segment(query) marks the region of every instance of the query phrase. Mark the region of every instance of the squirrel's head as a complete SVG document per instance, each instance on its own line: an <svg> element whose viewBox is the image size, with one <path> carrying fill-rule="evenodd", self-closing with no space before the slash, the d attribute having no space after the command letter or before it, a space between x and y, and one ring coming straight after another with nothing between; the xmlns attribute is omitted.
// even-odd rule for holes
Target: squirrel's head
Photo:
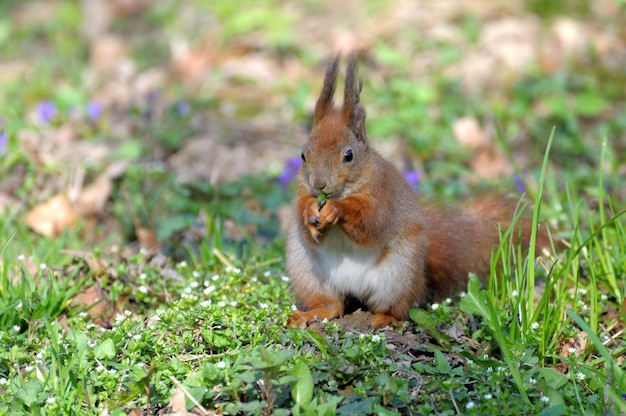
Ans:
<svg viewBox="0 0 626 416"><path fill-rule="evenodd" d="M313 195L326 194L338 199L345 197L358 187L368 156L368 144L365 126L365 111L359 104L359 98L362 87L362 80L357 80L357 57L353 54L349 60L346 73L343 106L335 109L333 99L335 94L340 56L335 58L327 70L322 90L314 109L314 124L308 140L303 149L301 178L308 187Z"/></svg>

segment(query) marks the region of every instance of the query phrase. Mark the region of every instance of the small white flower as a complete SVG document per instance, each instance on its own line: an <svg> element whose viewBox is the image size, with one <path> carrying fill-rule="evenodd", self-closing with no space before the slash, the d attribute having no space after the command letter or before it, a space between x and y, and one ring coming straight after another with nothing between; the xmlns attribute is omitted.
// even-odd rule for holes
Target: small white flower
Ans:
<svg viewBox="0 0 626 416"><path fill-rule="evenodd" d="M231 301L230 304L232 307L236 307L238 304L238 302L236 301Z"/></svg>
<svg viewBox="0 0 626 416"><path fill-rule="evenodd" d="M200 305L202 308L206 308L210 306L211 304L211 300L205 300L201 302Z"/></svg>
<svg viewBox="0 0 626 416"><path fill-rule="evenodd" d="M540 399L541 401L545 403L549 403L550 401L549 397L545 396L541 396Z"/></svg>
<svg viewBox="0 0 626 416"><path fill-rule="evenodd" d="M231 271L235 274L241 274L241 272L242 272L240 268L235 268Z"/></svg>
<svg viewBox="0 0 626 416"><path fill-rule="evenodd" d="M463 291L459 293L459 297L463 298L466 297L467 293L466 295L466 292L463 292Z"/></svg>
<svg viewBox="0 0 626 416"><path fill-rule="evenodd" d="M47 269L48 268L47 264L43 263L40 264L40 269L43 270Z"/></svg>
<svg viewBox="0 0 626 416"><path fill-rule="evenodd" d="M490 393L485 393L483 397L487 400L491 400L493 397L494 396Z"/></svg>
<svg viewBox="0 0 626 416"><path fill-rule="evenodd" d="M266 309L270 307L269 306L267 303L260 303L259 305L262 309Z"/></svg>
<svg viewBox="0 0 626 416"><path fill-rule="evenodd" d="M187 287L184 289L184 293L188 294L192 292L192 288L191 287Z"/></svg>
<svg viewBox="0 0 626 416"><path fill-rule="evenodd" d="M198 271L194 271L193 270L192 275L194 278L198 278L201 277L201 273ZM197 287L197 282L196 285Z"/></svg>
<svg viewBox="0 0 626 416"><path fill-rule="evenodd" d="M438 309L440 305L437 303L433 303L431 306L432 310L436 310Z"/></svg>
<svg viewBox="0 0 626 416"><path fill-rule="evenodd" d="M138 291L144 294L147 294L148 293L148 289L147 287L142 285L138 287Z"/></svg>
<svg viewBox="0 0 626 416"><path fill-rule="evenodd" d="M469 359L467 359L466 364L469 365L473 364L474 362L473 360Z"/></svg>
<svg viewBox="0 0 626 416"><path fill-rule="evenodd" d="M139 367L145 367L146 365L146 364L142 362L140 362L136 363L136 366Z"/></svg>
<svg viewBox="0 0 626 416"><path fill-rule="evenodd" d="M511 293L511 296L516 297L520 294L519 293L517 290L513 290Z"/></svg>
<svg viewBox="0 0 626 416"><path fill-rule="evenodd" d="M531 329L535 330L538 329L539 325L539 323L537 322L533 322L531 325Z"/></svg>
<svg viewBox="0 0 626 416"><path fill-rule="evenodd" d="M224 307L226 306L226 302L222 301L221 301L219 302L218 303L218 307Z"/></svg>
<svg viewBox="0 0 626 416"><path fill-rule="evenodd" d="M476 404L474 403L476 402L470 401L466 404L466 409L470 410L471 409L475 408Z"/></svg>
<svg viewBox="0 0 626 416"><path fill-rule="evenodd" d="M576 348L572 346L572 348L571 346L568 350L568 352L571 354L575 354L576 352Z"/></svg>
<svg viewBox="0 0 626 416"><path fill-rule="evenodd" d="M24 369L26 372L30 372L34 370L34 366L30 365L28 365L24 367Z"/></svg>
<svg viewBox="0 0 626 416"><path fill-rule="evenodd" d="M365 339L366 335L364 333L360 333L362 334L359 334L359 338L361 339Z"/></svg>
<svg viewBox="0 0 626 416"><path fill-rule="evenodd" d="M224 369L226 367L226 363L224 361L220 361L215 365L220 369Z"/></svg>
<svg viewBox="0 0 626 416"><path fill-rule="evenodd" d="M577 372L576 374L576 378L580 381L581 381L585 380L586 376L581 372Z"/></svg>
<svg viewBox="0 0 626 416"><path fill-rule="evenodd" d="M100 372L105 371L105 367L101 364L100 364L96 367L95 371L96 371Z"/></svg>
<svg viewBox="0 0 626 416"><path fill-rule="evenodd" d="M142 273L137 277L141 280L145 280L147 278L147 274L146 273Z"/></svg>
<svg viewBox="0 0 626 416"><path fill-rule="evenodd" d="M51 404L55 403L56 402L56 398L54 397L50 397L46 399L46 403Z"/></svg>
<svg viewBox="0 0 626 416"><path fill-rule="evenodd" d="M186 261L182 261L178 263L178 266L181 268L186 268L188 265Z"/></svg>
<svg viewBox="0 0 626 416"><path fill-rule="evenodd" d="M265 271L264 273L264 277L269 277L271 276L271 272L269 271Z"/></svg>
<svg viewBox="0 0 626 416"><path fill-rule="evenodd" d="M142 337L141 334L136 334L131 337L135 340L141 340Z"/></svg>
<svg viewBox="0 0 626 416"><path fill-rule="evenodd" d="M290 278L288 276L284 275L280 277L282 278L281 279L286 282L289 282L290 280Z"/></svg>
<svg viewBox="0 0 626 416"><path fill-rule="evenodd" d="M298 310L297 309L297 306L294 304L291 305L291 310L294 311Z"/></svg>
<svg viewBox="0 0 626 416"><path fill-rule="evenodd" d="M452 299L450 298L446 298L445 301L446 304L450 304L452 301Z"/></svg>
<svg viewBox="0 0 626 416"><path fill-rule="evenodd" d="M329 323L329 319L328 318L324 318L322 321L322 323L326 324Z"/></svg>
<svg viewBox="0 0 626 416"><path fill-rule="evenodd" d="M16 306L16 309L19 310L21 310L23 307L23 302L21 301L20 300Z"/></svg>
<svg viewBox="0 0 626 416"><path fill-rule="evenodd" d="M95 348L97 344L96 342L92 340L88 340L87 345L92 348Z"/></svg>
<svg viewBox="0 0 626 416"><path fill-rule="evenodd" d="M213 285L206 287L203 291L204 294L207 295L216 290L216 287Z"/></svg>
<svg viewBox="0 0 626 416"><path fill-rule="evenodd" d="M19 325L15 325L14 324L13 329L15 332L19 332L20 331L20 327Z"/></svg>
<svg viewBox="0 0 626 416"><path fill-rule="evenodd" d="M109 371L108 369L108 373L112 375L113 375L117 374L117 370L113 368L112 367Z"/></svg>
<svg viewBox="0 0 626 416"><path fill-rule="evenodd" d="M215 274L212 276L212 279L213 281L217 281L220 277L219 275Z"/></svg>
<svg viewBox="0 0 626 416"><path fill-rule="evenodd" d="M600 295L601 300L605 301L608 300L608 296L605 294L601 294L601 297Z"/></svg>
<svg viewBox="0 0 626 416"><path fill-rule="evenodd" d="M19 254L21 255L18 255L17 259L22 262L26 259L26 256L23 254Z"/></svg>
<svg viewBox="0 0 626 416"><path fill-rule="evenodd" d="M190 288L197 288L199 285L200 284L196 281L192 281L190 284Z"/></svg>
<svg viewBox="0 0 626 416"><path fill-rule="evenodd" d="M1 378L0 379L0 385L4 385L8 384L9 380L3 377Z"/></svg>
<svg viewBox="0 0 626 416"><path fill-rule="evenodd" d="M382 337L378 334L374 334L373 336L372 334L372 340L373 342L377 342L381 341Z"/></svg>
<svg viewBox="0 0 626 416"><path fill-rule="evenodd" d="M587 294L587 290L583 288L578 288L577 291L577 293L581 295L585 295Z"/></svg>

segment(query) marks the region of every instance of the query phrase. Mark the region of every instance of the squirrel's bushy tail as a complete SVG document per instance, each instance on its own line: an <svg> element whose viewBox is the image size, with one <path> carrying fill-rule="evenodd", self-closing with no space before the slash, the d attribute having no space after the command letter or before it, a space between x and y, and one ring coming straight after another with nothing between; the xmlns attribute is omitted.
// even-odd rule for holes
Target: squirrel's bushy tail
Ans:
<svg viewBox="0 0 626 416"><path fill-rule="evenodd" d="M516 214L522 207L517 199L494 195L477 198L464 208L425 207L426 231L428 243L426 267L426 274L430 287L430 292L437 295L437 298L444 298L466 287L468 274L472 272L484 280L489 276L491 251L496 249L500 241L498 226L503 230L507 230L515 220ZM532 212L527 205L516 222L511 235L513 244L521 244L523 252L527 252L533 225ZM540 228L536 241L537 251L550 247L548 235L544 228Z"/></svg>

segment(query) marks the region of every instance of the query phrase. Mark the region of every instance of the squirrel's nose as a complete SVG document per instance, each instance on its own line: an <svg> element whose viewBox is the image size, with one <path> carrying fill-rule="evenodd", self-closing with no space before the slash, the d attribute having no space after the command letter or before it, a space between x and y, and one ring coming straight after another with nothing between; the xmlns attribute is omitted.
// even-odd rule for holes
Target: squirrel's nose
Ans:
<svg viewBox="0 0 626 416"><path fill-rule="evenodd" d="M318 190L322 191L326 186L327 184L327 180L323 178L315 178L313 182L313 186Z"/></svg>

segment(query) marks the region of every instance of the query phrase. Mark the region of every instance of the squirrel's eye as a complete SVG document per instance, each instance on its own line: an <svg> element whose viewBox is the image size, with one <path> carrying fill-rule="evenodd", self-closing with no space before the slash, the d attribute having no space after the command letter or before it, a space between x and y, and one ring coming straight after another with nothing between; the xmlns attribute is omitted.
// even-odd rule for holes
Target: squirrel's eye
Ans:
<svg viewBox="0 0 626 416"><path fill-rule="evenodd" d="M353 160L353 153L351 149L348 149L344 154L344 162L349 162Z"/></svg>
<svg viewBox="0 0 626 416"><path fill-rule="evenodd" d="M303 153L302 151L301 156L302 161L306 162L306 160L304 152Z"/></svg>

